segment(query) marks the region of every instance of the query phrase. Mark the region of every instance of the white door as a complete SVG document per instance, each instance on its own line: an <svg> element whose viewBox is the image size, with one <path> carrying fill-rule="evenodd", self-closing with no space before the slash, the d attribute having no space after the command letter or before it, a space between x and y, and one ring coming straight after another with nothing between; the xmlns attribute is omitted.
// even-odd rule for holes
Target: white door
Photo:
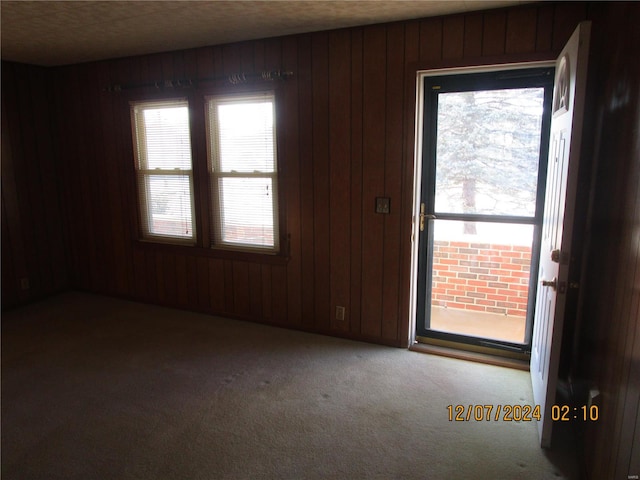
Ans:
<svg viewBox="0 0 640 480"><path fill-rule="evenodd" d="M535 404L541 407L542 418L538 425L541 446L550 447L552 427L551 409L555 399L565 306L573 222L582 132L590 27L590 22L583 22L576 29L557 60L552 108L552 115L544 213L542 231L541 249L537 296L535 310L530 369Z"/></svg>

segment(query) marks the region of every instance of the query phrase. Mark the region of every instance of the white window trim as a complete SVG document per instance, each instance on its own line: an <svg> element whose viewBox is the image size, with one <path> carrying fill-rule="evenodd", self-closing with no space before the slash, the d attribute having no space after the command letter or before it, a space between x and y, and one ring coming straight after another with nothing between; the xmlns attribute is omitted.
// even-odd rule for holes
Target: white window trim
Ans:
<svg viewBox="0 0 640 480"><path fill-rule="evenodd" d="M195 245L197 241L194 198L193 165L193 149L190 143L191 169L149 169L141 168L141 165L146 165L147 157L144 139L145 137L144 122L139 114L146 109L159 108L181 105L190 108L186 97L153 101L136 101L130 103L132 125L133 145L134 149L138 206L138 210L140 217L140 226L143 240L164 243L187 245ZM161 176L163 175L179 175L188 177L189 181L191 220L191 236L160 234L151 231L149 223L151 216L151 209L148 179L154 176ZM191 131L191 125L188 130Z"/></svg>
<svg viewBox="0 0 640 480"><path fill-rule="evenodd" d="M280 254L280 233L278 199L279 201L277 136L276 125L276 97L274 91L266 92L205 96L205 110L209 182L211 193L211 207L212 237L211 247L217 249L270 254ZM220 156L217 135L212 135L213 131L211 105L230 103L230 104L255 101L258 100L270 100L273 107L273 149L274 155L272 171L264 172L222 172L219 166ZM222 201L218 187L220 178L271 178L272 193L273 231L273 245L264 246L248 243L225 241L223 237L223 220L218 212L224 213L221 203Z"/></svg>

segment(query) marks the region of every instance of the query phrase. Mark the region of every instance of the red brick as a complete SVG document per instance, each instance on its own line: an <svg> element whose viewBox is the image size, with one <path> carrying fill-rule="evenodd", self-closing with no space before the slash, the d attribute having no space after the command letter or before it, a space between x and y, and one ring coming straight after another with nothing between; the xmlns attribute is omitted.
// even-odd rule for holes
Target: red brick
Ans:
<svg viewBox="0 0 640 480"><path fill-rule="evenodd" d="M500 269L491 269L490 272L493 275L505 276L506 275L511 275L512 272L510 270Z"/></svg>
<svg viewBox="0 0 640 480"><path fill-rule="evenodd" d="M492 288L489 288L479 287L475 290L478 292L490 294L494 294L496 293L496 289Z"/></svg>
<svg viewBox="0 0 640 480"><path fill-rule="evenodd" d="M475 303L478 305L483 305L493 307L496 305L496 301L478 299Z"/></svg>
<svg viewBox="0 0 640 480"><path fill-rule="evenodd" d="M508 311L507 309L507 313L509 316L522 317L526 317L526 311L516 310L509 309Z"/></svg>
<svg viewBox="0 0 640 480"><path fill-rule="evenodd" d="M503 251L508 251L512 250L512 246L508 245L491 245L491 249Z"/></svg>
<svg viewBox="0 0 640 480"><path fill-rule="evenodd" d="M459 247L469 247L469 243L467 242L450 242L451 247L452 246Z"/></svg>
<svg viewBox="0 0 640 480"><path fill-rule="evenodd" d="M450 272L451 271L458 272L468 272L468 267L462 266L453 266L453 265L449 267Z"/></svg>
<svg viewBox="0 0 640 480"><path fill-rule="evenodd" d="M531 252L531 247L521 246L514 246L513 249L515 251L521 252L525 252L527 253Z"/></svg>
<svg viewBox="0 0 640 480"><path fill-rule="evenodd" d="M440 271L439 273L438 271L438 275L444 277L456 277L456 274L453 272L444 271Z"/></svg>
<svg viewBox="0 0 640 480"><path fill-rule="evenodd" d="M516 265L509 263L504 263L502 266L503 269L514 270L521 271L521 265Z"/></svg>
<svg viewBox="0 0 640 480"><path fill-rule="evenodd" d="M446 265L458 265L459 262L457 260L453 259L439 259L437 263L439 264Z"/></svg>
<svg viewBox="0 0 640 480"><path fill-rule="evenodd" d="M447 294L455 296L465 296L467 292L464 290L452 290L454 289L447 291Z"/></svg>
<svg viewBox="0 0 640 480"><path fill-rule="evenodd" d="M454 297L450 295L443 294L439 294L438 293L437 298L444 301L453 301L454 299Z"/></svg>
<svg viewBox="0 0 640 480"><path fill-rule="evenodd" d="M483 280L491 282L493 282L497 281L499 277L495 275L480 275L479 278L479 280Z"/></svg>
<svg viewBox="0 0 640 480"><path fill-rule="evenodd" d="M487 295L486 299L498 301L503 301L507 300L508 297L504 295Z"/></svg>
<svg viewBox="0 0 640 480"><path fill-rule="evenodd" d="M467 284L471 286L485 287L487 286L487 282L486 281L476 280L468 280Z"/></svg>
<svg viewBox="0 0 640 480"><path fill-rule="evenodd" d="M467 292L467 296L469 297L482 299L486 298L486 294L482 293L474 292Z"/></svg>
<svg viewBox="0 0 640 480"><path fill-rule="evenodd" d="M519 284L519 278L511 276L503 276L499 278L500 282L502 282L510 284Z"/></svg>
<svg viewBox="0 0 640 480"><path fill-rule="evenodd" d="M495 313L500 314L504 314L506 313L506 309L502 308L487 307L487 312Z"/></svg>
<svg viewBox="0 0 640 480"><path fill-rule="evenodd" d="M456 302L465 303L473 303L474 301L473 299L465 296L459 296L461 297L456 297Z"/></svg>
<svg viewBox="0 0 640 480"><path fill-rule="evenodd" d="M465 308L465 304L461 303L458 303L452 302L447 304L447 307L450 308L464 309Z"/></svg>
<svg viewBox="0 0 640 480"><path fill-rule="evenodd" d="M521 253L519 252L501 252L500 254L503 258L503 262L505 258L521 258Z"/></svg>

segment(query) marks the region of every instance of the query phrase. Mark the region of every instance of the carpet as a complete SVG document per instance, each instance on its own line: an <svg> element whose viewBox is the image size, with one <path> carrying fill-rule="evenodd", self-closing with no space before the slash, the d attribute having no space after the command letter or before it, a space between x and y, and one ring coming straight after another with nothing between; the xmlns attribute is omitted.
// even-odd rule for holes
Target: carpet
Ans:
<svg viewBox="0 0 640 480"><path fill-rule="evenodd" d="M177 310L72 291L4 314L2 320L2 479L546 479L575 478L576 464L566 443L549 452L539 447L535 421L449 421L448 405L531 405L533 400L528 372Z"/></svg>

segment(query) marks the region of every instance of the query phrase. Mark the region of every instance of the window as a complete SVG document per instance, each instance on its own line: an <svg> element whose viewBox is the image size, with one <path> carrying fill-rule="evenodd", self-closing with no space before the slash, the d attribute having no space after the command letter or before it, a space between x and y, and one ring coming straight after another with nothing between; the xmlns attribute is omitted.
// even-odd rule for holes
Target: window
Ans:
<svg viewBox="0 0 640 480"><path fill-rule="evenodd" d="M224 250L273 254L280 252L279 237L278 178L276 143L275 93L267 92L206 96L166 100L133 102L131 106L140 228L142 240L212 249L225 256ZM207 143L207 155L197 146ZM204 112L204 117L193 112Z"/></svg>
<svg viewBox="0 0 640 480"><path fill-rule="evenodd" d="M134 127L134 144L136 163L136 175L142 235L143 239L187 243L195 243L193 224L194 215L192 166L188 104L186 100L170 100L166 101L134 103L131 108Z"/></svg>
<svg viewBox="0 0 640 480"><path fill-rule="evenodd" d="M274 112L275 102L273 93L255 95L208 97L206 101L210 182L212 197L212 236L214 245L218 247L273 251L278 250L277 219L277 172Z"/></svg>

